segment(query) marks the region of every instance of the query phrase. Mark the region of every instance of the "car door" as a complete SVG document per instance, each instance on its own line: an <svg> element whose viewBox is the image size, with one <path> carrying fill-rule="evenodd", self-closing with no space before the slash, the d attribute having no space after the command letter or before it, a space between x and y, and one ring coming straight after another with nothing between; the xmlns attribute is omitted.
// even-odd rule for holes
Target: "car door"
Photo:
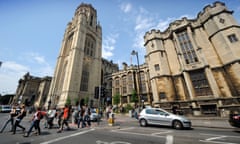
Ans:
<svg viewBox="0 0 240 144"><path fill-rule="evenodd" d="M166 112L158 109L156 109L157 117L158 117L158 121L160 125L171 126L171 119L170 115Z"/></svg>
<svg viewBox="0 0 240 144"><path fill-rule="evenodd" d="M148 121L149 124L158 124L159 123L158 120L159 122L158 115L154 109L146 109L146 117Z"/></svg>

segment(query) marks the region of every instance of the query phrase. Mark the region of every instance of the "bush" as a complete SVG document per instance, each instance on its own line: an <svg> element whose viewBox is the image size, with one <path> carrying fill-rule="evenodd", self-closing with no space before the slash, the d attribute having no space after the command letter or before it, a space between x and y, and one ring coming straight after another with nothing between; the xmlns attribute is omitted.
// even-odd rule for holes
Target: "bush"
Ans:
<svg viewBox="0 0 240 144"><path fill-rule="evenodd" d="M132 105L131 104L127 104L125 107L125 112L129 112L128 111L133 109Z"/></svg>

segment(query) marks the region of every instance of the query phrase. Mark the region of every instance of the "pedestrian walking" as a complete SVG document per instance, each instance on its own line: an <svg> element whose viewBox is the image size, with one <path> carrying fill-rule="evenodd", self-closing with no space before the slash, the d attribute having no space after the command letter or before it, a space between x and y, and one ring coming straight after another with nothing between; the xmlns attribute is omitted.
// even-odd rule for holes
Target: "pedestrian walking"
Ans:
<svg viewBox="0 0 240 144"><path fill-rule="evenodd" d="M41 133L40 125L40 121L44 116L41 111L41 107L38 107L36 112L34 114L32 118L32 122L30 127L27 133L25 133L24 137L28 137L32 131L32 130L34 127L37 131L36 135L40 135Z"/></svg>
<svg viewBox="0 0 240 144"><path fill-rule="evenodd" d="M62 109L58 109L57 112L57 118L58 120L57 119L58 127L59 129L61 126L63 114L64 108Z"/></svg>
<svg viewBox="0 0 240 144"><path fill-rule="evenodd" d="M50 130L53 126L55 124L53 123L54 119L56 116L56 108L53 108L52 106L52 108L48 110L47 115L47 126Z"/></svg>
<svg viewBox="0 0 240 144"><path fill-rule="evenodd" d="M81 108L78 113L78 122L77 123L79 129L81 127L82 129L85 125L84 124L84 108Z"/></svg>
<svg viewBox="0 0 240 144"><path fill-rule="evenodd" d="M17 133L16 132L16 128L18 127L22 128L23 132L25 131L25 126L24 128L21 124L20 126L20 123L24 117L25 117L27 112L25 108L25 105L22 105L21 107L21 111L20 112L16 117L16 118L13 130L13 134Z"/></svg>
<svg viewBox="0 0 240 144"><path fill-rule="evenodd" d="M56 132L59 133L61 133L64 127L65 124L67 126L67 130L71 129L70 128L68 124L68 120L70 115L70 110L68 106L69 105L65 105L63 112L62 121L60 129Z"/></svg>
<svg viewBox="0 0 240 144"><path fill-rule="evenodd" d="M17 115L18 114L16 110L16 106L13 106L10 113L9 112L9 117L5 123L4 124L0 131L1 134L9 123L11 124L11 131L10 129L11 133L13 131L14 123L14 119Z"/></svg>
<svg viewBox="0 0 240 144"><path fill-rule="evenodd" d="M85 123L86 127L90 127L91 125L90 115L91 115L90 109L87 104L85 108L84 119L84 125Z"/></svg>

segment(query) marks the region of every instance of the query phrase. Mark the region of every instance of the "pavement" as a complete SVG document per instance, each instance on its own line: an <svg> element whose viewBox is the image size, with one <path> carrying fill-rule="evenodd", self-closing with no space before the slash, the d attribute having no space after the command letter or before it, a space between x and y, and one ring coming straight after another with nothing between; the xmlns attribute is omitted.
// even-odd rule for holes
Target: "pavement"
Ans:
<svg viewBox="0 0 240 144"><path fill-rule="evenodd" d="M186 117L190 119L192 123L192 127L199 127L216 128L231 129L235 128L228 123L228 118L216 117ZM134 122L138 123L138 120L129 116L126 114L115 114L115 122L113 126L115 127L118 128L121 124L122 123ZM111 126L109 126L108 122L104 117L99 124L100 125L95 125L95 127L113 127Z"/></svg>

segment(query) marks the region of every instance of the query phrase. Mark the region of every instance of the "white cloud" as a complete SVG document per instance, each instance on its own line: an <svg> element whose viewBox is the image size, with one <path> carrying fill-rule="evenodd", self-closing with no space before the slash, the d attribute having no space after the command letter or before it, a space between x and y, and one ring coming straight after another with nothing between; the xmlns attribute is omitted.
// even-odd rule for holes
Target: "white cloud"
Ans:
<svg viewBox="0 0 240 144"><path fill-rule="evenodd" d="M29 72L32 74L39 77L46 76L53 76L54 68L52 67L51 66L45 58L45 57L40 55L39 53L34 52L30 52L25 54L28 59L31 63L32 70Z"/></svg>
<svg viewBox="0 0 240 144"><path fill-rule="evenodd" d="M18 62L14 61L7 61L3 62L1 67L0 68L0 93L4 95L4 94L15 93L16 91L19 79L20 79L28 72L32 75L37 77L52 76L53 76L54 69L47 61L44 57L36 53L25 53L24 56L20 56L21 58ZM27 62L31 61L30 62L30 63Z"/></svg>
<svg viewBox="0 0 240 144"><path fill-rule="evenodd" d="M176 20L183 19L181 18L186 17L189 19L193 19L194 17L190 15L183 15L178 18L170 17L169 17L165 19L160 19L158 15L153 14L149 12L145 9L141 7L137 13L135 21L135 26L134 28L136 37L135 35L135 37L133 47L138 48L143 52L142 54L143 56L145 51L144 46L144 38L143 38L146 32L151 30L152 29L157 29L161 31L162 31L166 30L169 26L170 23Z"/></svg>
<svg viewBox="0 0 240 144"><path fill-rule="evenodd" d="M109 35L103 39L102 52L102 57L106 58L107 59L110 57L114 56L113 55L112 51L115 49L116 39L117 39L119 35L117 34L111 34Z"/></svg>
<svg viewBox="0 0 240 144"><path fill-rule="evenodd" d="M134 29L136 30L134 31L140 31L145 30L153 26L153 24L154 24L152 19L148 17L146 17L142 15L138 15L136 19L136 25Z"/></svg>
<svg viewBox="0 0 240 144"><path fill-rule="evenodd" d="M47 63L44 57L44 56L39 55L38 53L30 52L31 53L26 53L27 57L31 58L29 60L33 62L37 62L39 64L46 64Z"/></svg>
<svg viewBox="0 0 240 144"><path fill-rule="evenodd" d="M130 12L132 8L132 5L129 3L123 3L123 5L122 3L120 7L123 12L126 13Z"/></svg>
<svg viewBox="0 0 240 144"><path fill-rule="evenodd" d="M25 72L29 70L29 68L23 65L17 63L13 61L6 61L2 63L2 65L1 69L2 69L1 71L8 73L12 73L13 71L13 73L17 72L22 73L20 72Z"/></svg>
<svg viewBox="0 0 240 144"><path fill-rule="evenodd" d="M18 84L18 80L26 73L30 70L28 67L17 63L13 61L6 61L4 62L3 62L1 67L0 70L0 81L1 79L0 88L0 93L3 94L15 93Z"/></svg>
<svg viewBox="0 0 240 144"><path fill-rule="evenodd" d="M172 21L174 18L168 18L165 20L160 19L157 25L156 24L156 29L158 29L162 31L166 30L167 29L169 25Z"/></svg>

